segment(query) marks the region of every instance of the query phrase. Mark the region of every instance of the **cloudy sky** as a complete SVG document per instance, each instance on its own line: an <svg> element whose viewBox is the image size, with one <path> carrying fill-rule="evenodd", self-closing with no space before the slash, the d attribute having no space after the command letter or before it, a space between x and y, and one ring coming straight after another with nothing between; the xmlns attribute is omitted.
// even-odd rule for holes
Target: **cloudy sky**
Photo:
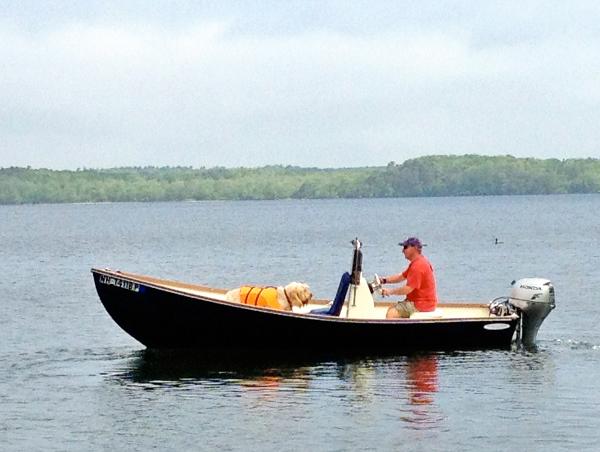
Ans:
<svg viewBox="0 0 600 452"><path fill-rule="evenodd" d="M0 0L0 167L27 165L60 169L140 165L243 166L282 164L325 167L379 165L423 155L473 153L541 157L600 157L600 2L594 1L322 1L213 1L54 1Z"/></svg>

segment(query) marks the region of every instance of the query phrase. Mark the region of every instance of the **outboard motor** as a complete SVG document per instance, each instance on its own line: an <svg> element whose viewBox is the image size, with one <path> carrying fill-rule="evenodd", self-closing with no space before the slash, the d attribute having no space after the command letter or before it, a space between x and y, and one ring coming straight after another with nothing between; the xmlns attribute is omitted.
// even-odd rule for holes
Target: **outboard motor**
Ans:
<svg viewBox="0 0 600 452"><path fill-rule="evenodd" d="M547 316L555 307L555 296L554 287L550 280L539 278L525 278L513 282L508 302L519 311L521 319L519 332L521 341L524 345L534 345L539 327Z"/></svg>

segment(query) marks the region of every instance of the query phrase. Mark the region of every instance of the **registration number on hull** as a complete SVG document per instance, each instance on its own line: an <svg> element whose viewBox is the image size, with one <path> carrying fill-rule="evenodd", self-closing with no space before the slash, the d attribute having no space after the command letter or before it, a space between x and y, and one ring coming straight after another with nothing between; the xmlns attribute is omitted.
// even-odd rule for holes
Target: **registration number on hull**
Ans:
<svg viewBox="0 0 600 452"><path fill-rule="evenodd" d="M110 285L117 287L135 292L140 292L140 286L139 284L106 275L99 275L99 281L101 284Z"/></svg>

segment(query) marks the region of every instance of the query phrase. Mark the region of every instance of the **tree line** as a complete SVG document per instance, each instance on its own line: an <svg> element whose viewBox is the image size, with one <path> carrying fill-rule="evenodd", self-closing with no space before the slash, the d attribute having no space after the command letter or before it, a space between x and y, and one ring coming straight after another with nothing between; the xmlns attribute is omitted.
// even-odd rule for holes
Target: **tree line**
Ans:
<svg viewBox="0 0 600 452"><path fill-rule="evenodd" d="M134 167L105 169L57 170L24 168L18 167L0 168L0 204L98 202L210 200L238 200L397 197L593 193L600 193L600 159L541 159L475 155L449 156L440 155L411 159L399 164L392 162L382 167L343 168L335 169L307 168L280 165L251 168Z"/></svg>

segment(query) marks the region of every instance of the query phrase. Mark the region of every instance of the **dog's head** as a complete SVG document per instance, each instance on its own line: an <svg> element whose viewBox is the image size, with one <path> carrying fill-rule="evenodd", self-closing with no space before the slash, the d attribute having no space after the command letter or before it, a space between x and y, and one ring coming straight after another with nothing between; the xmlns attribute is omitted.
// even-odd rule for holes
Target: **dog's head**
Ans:
<svg viewBox="0 0 600 452"><path fill-rule="evenodd" d="M293 282L285 286L285 291L290 302L292 306L302 307L308 303L312 298L312 294L308 285L303 283Z"/></svg>

